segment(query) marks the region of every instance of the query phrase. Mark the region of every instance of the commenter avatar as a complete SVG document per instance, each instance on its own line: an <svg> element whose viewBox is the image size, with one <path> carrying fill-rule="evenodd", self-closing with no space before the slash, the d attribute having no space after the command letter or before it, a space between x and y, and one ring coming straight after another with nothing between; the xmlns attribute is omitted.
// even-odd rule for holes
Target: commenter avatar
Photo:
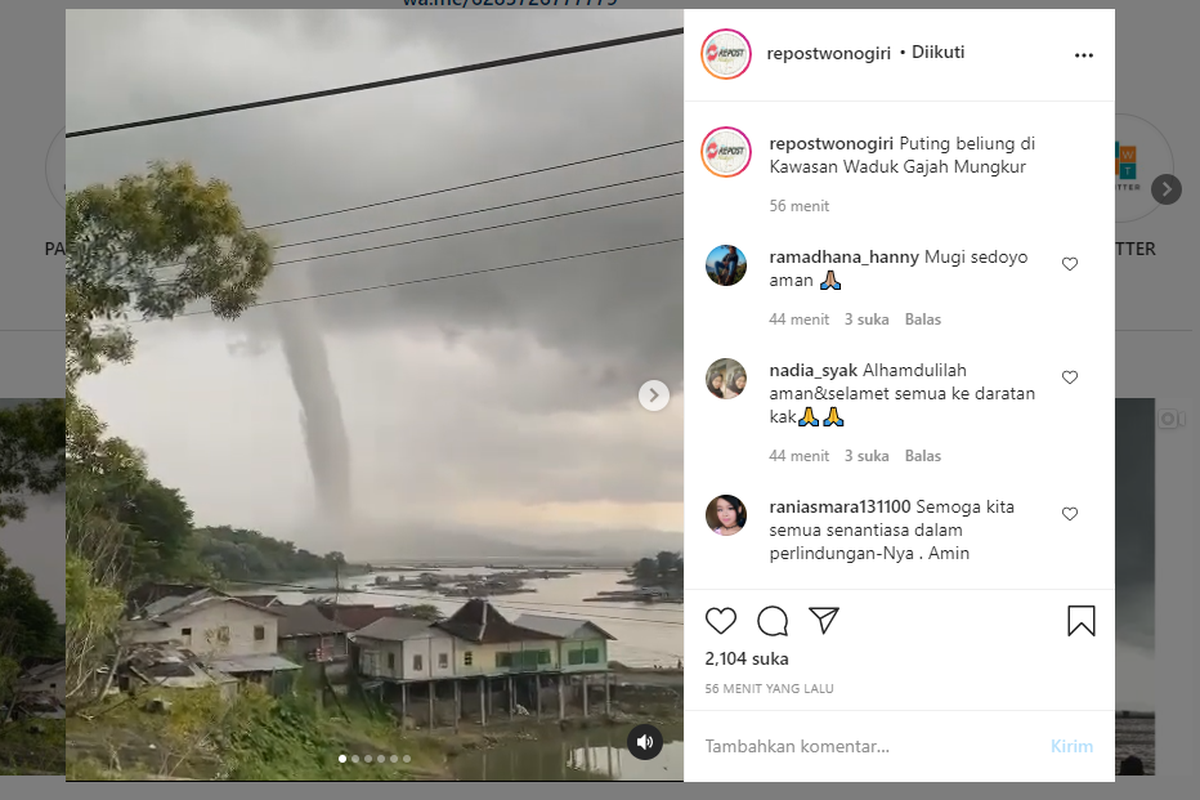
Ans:
<svg viewBox="0 0 1200 800"><path fill-rule="evenodd" d="M746 274L747 266L747 260L745 254L734 245L719 245L710 252L706 260L706 271L710 279L719 286L733 286L740 282Z"/></svg>
<svg viewBox="0 0 1200 800"><path fill-rule="evenodd" d="M736 497L732 495L721 495L710 502L706 511L706 519L710 528L719 536L732 536L740 532L747 522L747 516L744 504Z"/></svg>
<svg viewBox="0 0 1200 800"><path fill-rule="evenodd" d="M734 399L741 395L746 387L747 380L745 368L737 361L730 359L720 359L712 364L707 371L706 382L706 387L711 395L718 399Z"/></svg>

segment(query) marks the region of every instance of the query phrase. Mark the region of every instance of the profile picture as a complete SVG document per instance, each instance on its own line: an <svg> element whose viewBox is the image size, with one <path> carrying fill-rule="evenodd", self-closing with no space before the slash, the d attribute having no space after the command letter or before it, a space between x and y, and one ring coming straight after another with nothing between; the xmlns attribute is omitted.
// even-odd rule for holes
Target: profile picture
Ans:
<svg viewBox="0 0 1200 800"><path fill-rule="evenodd" d="M706 261L706 270L709 277L716 284L722 286L731 286L740 282L746 273L747 263L744 253L733 245L720 245L712 250L709 254Z"/></svg>
<svg viewBox="0 0 1200 800"><path fill-rule="evenodd" d="M751 144L746 134L737 128L727 126L714 129L707 134L702 142L701 155L705 167L712 175L723 178L731 178L742 174L749 166L752 155Z"/></svg>
<svg viewBox="0 0 1200 800"><path fill-rule="evenodd" d="M744 74L748 69L752 56L752 51L748 40L741 32L728 28L713 31L704 41L701 49L702 61L705 69L712 77L724 80L731 80Z"/></svg>
<svg viewBox="0 0 1200 800"><path fill-rule="evenodd" d="M742 394L746 387L747 378L745 369L740 363L731 359L722 359L713 363L707 372L706 385L710 394L719 399L733 399Z"/></svg>
<svg viewBox="0 0 1200 800"><path fill-rule="evenodd" d="M744 504L734 495L720 495L709 503L706 512L706 520L709 527L715 534L722 536L731 536L740 532L747 522L747 514Z"/></svg>

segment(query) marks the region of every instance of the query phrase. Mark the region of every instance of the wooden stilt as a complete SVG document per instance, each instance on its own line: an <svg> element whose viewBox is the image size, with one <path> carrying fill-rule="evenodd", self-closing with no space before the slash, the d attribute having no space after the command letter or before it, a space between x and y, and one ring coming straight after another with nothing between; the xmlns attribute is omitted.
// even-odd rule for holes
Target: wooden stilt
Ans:
<svg viewBox="0 0 1200 800"><path fill-rule="evenodd" d="M461 716L462 716L462 706L461 685L460 681L454 680L454 721L453 726L456 733L459 729Z"/></svg>
<svg viewBox="0 0 1200 800"><path fill-rule="evenodd" d="M565 696L564 675L558 675L557 688L558 710L558 718L560 722L565 719Z"/></svg>

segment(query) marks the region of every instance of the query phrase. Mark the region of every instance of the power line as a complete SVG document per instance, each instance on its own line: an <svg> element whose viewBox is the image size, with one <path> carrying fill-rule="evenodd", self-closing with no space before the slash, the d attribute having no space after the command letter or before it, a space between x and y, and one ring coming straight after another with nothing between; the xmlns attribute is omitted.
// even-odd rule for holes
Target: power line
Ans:
<svg viewBox="0 0 1200 800"><path fill-rule="evenodd" d="M259 230L323 218L331 216L379 207L386 205L434 196L446 193L559 170L572 167L682 144L683 140L671 141L568 162L552 166L540 168L458 185L335 210L291 218L271 223L252 226L247 230Z"/></svg>
<svg viewBox="0 0 1200 800"><path fill-rule="evenodd" d="M682 175L683 170L664 173L565 192L468 211L397 224L356 232L333 235L310 240L276 246L277 249L309 245L383 232L393 230L511 208L625 186Z"/></svg>
<svg viewBox="0 0 1200 800"><path fill-rule="evenodd" d="M607 210L666 198L682 196L683 191L670 193L609 204L550 215L477 228L381 245L359 248L350 250L276 262L274 267L376 251L414 244L445 239L465 235L496 230L603 210Z"/></svg>
<svg viewBox="0 0 1200 800"><path fill-rule="evenodd" d="M551 50L545 50L522 55L383 80L208 109L69 132L64 137L69 139L152 126L317 99L348 94L508 66L679 36L684 32L684 28L672 28L641 34Z"/></svg>
<svg viewBox="0 0 1200 800"><path fill-rule="evenodd" d="M297 297L259 302L250 307L261 307L395 288L425 283L435 282L470 276L511 270L547 264L635 250L673 243L682 242L682 237L665 240L552 258L431 277L413 279L385 284L326 292ZM176 315L178 317L212 315L212 310L200 310ZM147 323L155 320L130 320L135 323Z"/></svg>
<svg viewBox="0 0 1200 800"><path fill-rule="evenodd" d="M614 203L550 215L460 231L350 250L316 255L308 257L275 262L273 268L307 262L377 251L432 241L436 241L466 235L503 229L538 222L574 216L581 214L633 205L683 195L682 191ZM168 280L161 281L161 285L179 284L179 280Z"/></svg>
<svg viewBox="0 0 1200 800"><path fill-rule="evenodd" d="M338 234L304 241L275 245L275 250L316 244L378 233L469 216L588 193L682 175L683 170L664 173L535 198L468 211L347 233ZM175 267L186 266L186 261L151 267L149 271L156 271Z"/></svg>

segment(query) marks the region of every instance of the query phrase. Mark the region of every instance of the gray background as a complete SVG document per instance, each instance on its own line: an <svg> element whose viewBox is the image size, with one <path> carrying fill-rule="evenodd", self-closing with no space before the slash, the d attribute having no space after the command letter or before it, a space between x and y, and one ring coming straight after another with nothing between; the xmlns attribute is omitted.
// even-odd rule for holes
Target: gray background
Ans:
<svg viewBox="0 0 1200 800"><path fill-rule="evenodd" d="M1200 26L1200 4L1177 2L1122 2L1118 8L1118 112L1136 114L1153 122L1170 140L1185 199L1138 222L1118 226L1117 238L1156 241L1160 258L1118 260L1118 327L1131 332L1118 334L1118 393L1122 396L1196 397L1196 303L1164 302L1163 298L1195 298L1196 206L1198 148L1194 74L1200 73L1193 37ZM45 156L63 122L63 16L52 4L26 0L7 4L0 20L0 95L6 103L3 146L0 150L0 238L6 255L0 278L0 397L58 397L63 393L60 260L42 254L44 241L62 239L61 209L46 184ZM1115 798L1119 797L1172 798L1194 795L1195 723L1195 599L1190 586L1198 570L1191 542L1195 518L1185 503L1158 507L1157 673L1159 678L1158 777L1121 780L1114 786L1055 786L1055 797ZM799 790L816 797L1015 797L1045 794L1047 788L1018 785L844 785L808 786ZM423 797L504 796L560 797L564 789L553 785L468 787L430 784L405 788L405 794ZM503 14L610 14L633 8L728 7L730 2L622 2L614 9L508 9ZM68 793L121 797L160 796L163 785L92 785L66 789ZM1200 437L1192 436L1193 457L1172 448L1176 464L1159 464L1159 475L1175 475L1177 490L1198 488L1191 463ZM0 778L0 791L56 795L62 793L61 778ZM571 789L572 798L643 797L646 786L581 784ZM727 796L727 788L662 784L652 787L656 797ZM245 787L172 785L171 795L241 796ZM798 786L741 786L738 793L752 797L796 797ZM363 785L351 791L362 797L396 797L397 788L390 785ZM261 797L294 797L297 787L268 785L254 788ZM754 7L815 7L819 4L757 2ZM471 9L454 13L502 13L495 9ZM904 8L905 3L858 6ZM988 7L1023 7L1012 3L989 3ZM1091 3L1062 3L1064 7L1092 7ZM407 13L451 13L417 8ZM12 328L52 331L12 333ZM577 42L591 39L583 28Z"/></svg>

